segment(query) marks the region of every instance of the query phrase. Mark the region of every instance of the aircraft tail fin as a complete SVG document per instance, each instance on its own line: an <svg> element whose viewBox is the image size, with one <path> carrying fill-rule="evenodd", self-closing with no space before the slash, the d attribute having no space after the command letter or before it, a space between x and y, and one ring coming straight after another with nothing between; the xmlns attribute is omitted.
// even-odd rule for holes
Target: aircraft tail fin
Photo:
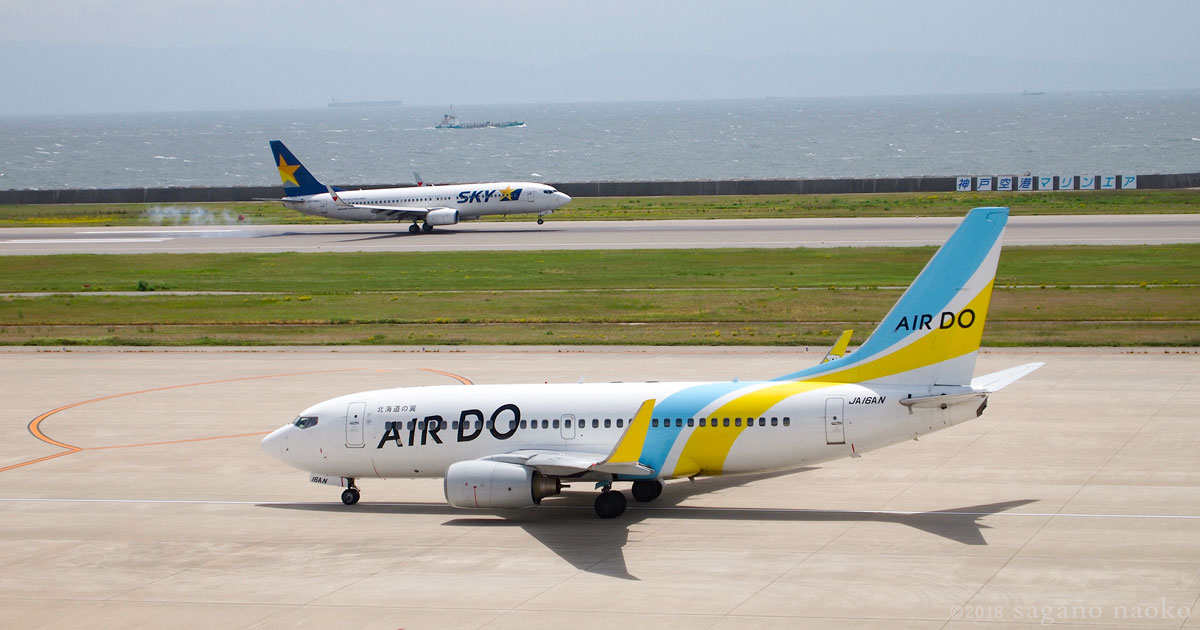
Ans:
<svg viewBox="0 0 1200 630"><path fill-rule="evenodd" d="M327 187L319 182L300 162L281 141L273 140L270 143L275 163L277 167L283 184L285 196L290 197L305 196L327 192Z"/></svg>
<svg viewBox="0 0 1200 630"><path fill-rule="evenodd" d="M868 338L854 353L774 380L818 380L840 382L882 382L902 384L970 386L991 295L1001 247L1001 237L1009 215L1008 207L984 207L971 210Z"/></svg>

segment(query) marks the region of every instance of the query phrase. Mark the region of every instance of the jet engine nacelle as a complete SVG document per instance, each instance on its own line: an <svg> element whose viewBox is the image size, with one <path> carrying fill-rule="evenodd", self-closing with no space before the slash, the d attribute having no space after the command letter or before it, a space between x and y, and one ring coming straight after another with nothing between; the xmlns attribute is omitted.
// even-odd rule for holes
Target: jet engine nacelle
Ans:
<svg viewBox="0 0 1200 630"><path fill-rule="evenodd" d="M427 213L425 219L425 223L432 226L453 225L459 223L459 211L456 209L437 209Z"/></svg>
<svg viewBox="0 0 1200 630"><path fill-rule="evenodd" d="M478 460L453 463L447 470L444 480L444 490L447 501L451 506L462 508L523 508L538 505L543 497L557 495L563 487L558 478L545 476L530 468L515 464Z"/></svg>

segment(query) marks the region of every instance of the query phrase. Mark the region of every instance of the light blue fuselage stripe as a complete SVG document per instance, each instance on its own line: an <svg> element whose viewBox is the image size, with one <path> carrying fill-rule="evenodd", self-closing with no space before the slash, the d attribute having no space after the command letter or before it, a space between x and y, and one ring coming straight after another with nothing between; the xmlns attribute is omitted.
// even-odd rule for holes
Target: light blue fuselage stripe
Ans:
<svg viewBox="0 0 1200 630"><path fill-rule="evenodd" d="M695 418L702 409L723 396L754 383L736 382L719 382L693 386L672 394L655 405L653 418ZM643 447L640 462L662 474L668 456L677 439L684 429L673 424L668 427L660 428L649 432Z"/></svg>
<svg viewBox="0 0 1200 630"><path fill-rule="evenodd" d="M1002 232L1008 218L1008 208L973 208L864 344L852 353L836 360L772 379L778 381L802 378L843 369L869 360L913 332L912 327L899 328L900 319L928 314L936 318L955 297L984 261Z"/></svg>

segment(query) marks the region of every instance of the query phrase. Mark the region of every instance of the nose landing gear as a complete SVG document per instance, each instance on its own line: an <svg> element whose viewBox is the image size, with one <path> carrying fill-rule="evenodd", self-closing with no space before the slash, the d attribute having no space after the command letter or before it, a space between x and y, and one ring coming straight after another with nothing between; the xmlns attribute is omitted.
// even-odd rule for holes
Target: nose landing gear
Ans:
<svg viewBox="0 0 1200 630"><path fill-rule="evenodd" d="M360 500L360 491L354 484L353 480L350 480L350 485L342 492L341 497L342 502L346 505L354 505Z"/></svg>

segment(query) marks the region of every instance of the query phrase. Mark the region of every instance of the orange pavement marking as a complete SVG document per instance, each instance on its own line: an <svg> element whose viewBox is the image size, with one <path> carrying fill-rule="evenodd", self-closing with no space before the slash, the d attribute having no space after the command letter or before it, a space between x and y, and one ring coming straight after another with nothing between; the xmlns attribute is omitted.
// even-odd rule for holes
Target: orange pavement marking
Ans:
<svg viewBox="0 0 1200 630"><path fill-rule="evenodd" d="M421 370L446 376L457 380L466 385L473 385L472 381L462 376L447 372L429 368L419 368Z"/></svg>
<svg viewBox="0 0 1200 630"><path fill-rule="evenodd" d="M225 436L218 436L152 443L90 447L83 447L67 444L49 437L42 432L40 424L55 414L78 406L130 396L163 391L208 385L272 378L362 370L367 368L345 368L334 370L323 370L242 377L168 386L109 395L65 405L39 415L28 424L28 429L33 436L41 441L67 450L63 452L15 464L0 468L0 473L86 450L99 450L119 448L126 448L234 438L265 434L266 432L251 433Z"/></svg>
<svg viewBox="0 0 1200 630"><path fill-rule="evenodd" d="M28 429L34 437L47 443L67 450L63 452L15 464L0 468L0 473L83 451L166 445L264 435L269 432L255 432L232 435L205 437L145 443L91 447L81 447L67 444L49 437L43 433L40 426L42 422L51 416L65 410L84 405L124 397L183 388L271 378L363 370L368 368L346 368L334 370L323 370L289 373L243 377L161 387L116 394L68 404L39 415L28 425ZM453 378L466 385L471 385L471 381L459 375L430 368L419 369Z"/></svg>

